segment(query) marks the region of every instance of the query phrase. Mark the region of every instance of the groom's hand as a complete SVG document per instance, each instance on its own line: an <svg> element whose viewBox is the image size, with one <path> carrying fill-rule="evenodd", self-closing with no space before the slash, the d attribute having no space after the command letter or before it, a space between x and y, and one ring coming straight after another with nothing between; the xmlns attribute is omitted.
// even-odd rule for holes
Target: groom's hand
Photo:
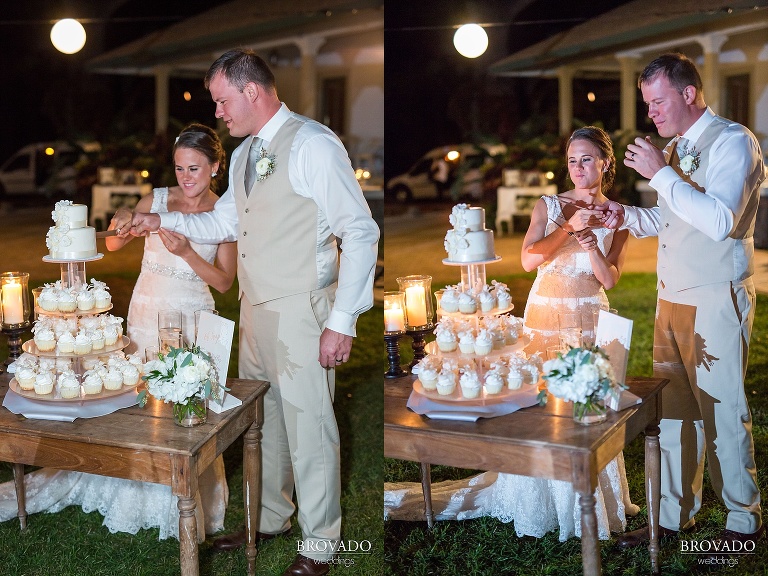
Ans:
<svg viewBox="0 0 768 576"><path fill-rule="evenodd" d="M335 368L336 366L348 361L351 351L353 340L352 336L345 335L326 328L322 333L320 339L319 362L325 368Z"/></svg>
<svg viewBox="0 0 768 576"><path fill-rule="evenodd" d="M602 220L602 225L607 228L616 230L620 228L624 221L625 212L624 211L624 206L612 200L608 200L607 202L599 206L595 206L595 209L600 211L603 213Z"/></svg>
<svg viewBox="0 0 768 576"><path fill-rule="evenodd" d="M159 215L154 213L146 213L134 212L130 231L133 236L147 236L150 232L154 232L159 229L161 221Z"/></svg>

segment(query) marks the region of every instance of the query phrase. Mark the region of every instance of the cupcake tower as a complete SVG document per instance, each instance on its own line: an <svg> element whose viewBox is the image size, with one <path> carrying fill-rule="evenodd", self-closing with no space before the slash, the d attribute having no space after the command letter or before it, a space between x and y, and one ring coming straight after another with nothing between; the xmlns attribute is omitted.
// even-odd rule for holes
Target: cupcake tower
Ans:
<svg viewBox="0 0 768 576"><path fill-rule="evenodd" d="M22 344L24 352L18 360L14 381L18 392L27 397L44 400L94 399L121 393L135 387L140 379L143 359L135 355L126 355L121 351L130 343L123 335L123 319L106 313L112 306L109 290L105 283L92 279L90 284L86 281L84 260L61 261L61 280L42 287L35 304L37 318L32 329L34 338Z"/></svg>

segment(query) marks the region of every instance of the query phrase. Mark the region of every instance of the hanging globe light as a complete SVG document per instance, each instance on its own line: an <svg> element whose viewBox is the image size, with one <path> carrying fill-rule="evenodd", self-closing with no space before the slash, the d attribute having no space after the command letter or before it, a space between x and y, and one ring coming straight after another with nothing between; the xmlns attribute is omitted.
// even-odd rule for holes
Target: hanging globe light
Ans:
<svg viewBox="0 0 768 576"><path fill-rule="evenodd" d="M56 22L52 28L50 35L52 43L56 49L65 54L74 54L82 49L86 41L86 32L81 23L74 19L63 19Z"/></svg>
<svg viewBox="0 0 768 576"><path fill-rule="evenodd" d="M488 46L488 36L484 29L478 24L466 24L459 27L454 35L454 46L460 54L468 58L474 58L478 57L484 53Z"/></svg>

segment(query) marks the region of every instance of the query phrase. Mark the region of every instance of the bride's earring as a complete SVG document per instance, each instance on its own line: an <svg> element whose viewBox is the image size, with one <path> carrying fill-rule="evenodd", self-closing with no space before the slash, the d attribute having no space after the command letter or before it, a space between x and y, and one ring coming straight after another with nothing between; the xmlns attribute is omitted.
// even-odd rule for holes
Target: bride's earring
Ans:
<svg viewBox="0 0 768 576"><path fill-rule="evenodd" d="M211 177L213 178L216 177L217 173L217 171L216 173L215 171L211 173Z"/></svg>

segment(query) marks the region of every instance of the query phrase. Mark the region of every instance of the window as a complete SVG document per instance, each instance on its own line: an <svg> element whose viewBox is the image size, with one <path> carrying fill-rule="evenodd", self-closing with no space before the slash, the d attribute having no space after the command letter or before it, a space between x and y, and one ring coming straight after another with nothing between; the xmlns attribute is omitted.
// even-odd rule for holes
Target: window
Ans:
<svg viewBox="0 0 768 576"><path fill-rule="evenodd" d="M729 119L744 125L749 125L749 105L750 81L748 73L740 75L730 76L726 78L726 103L724 116Z"/></svg>
<svg viewBox="0 0 768 576"><path fill-rule="evenodd" d="M324 78L322 85L322 122L332 130L339 136L344 135L345 131L345 101L346 81L344 77Z"/></svg>

